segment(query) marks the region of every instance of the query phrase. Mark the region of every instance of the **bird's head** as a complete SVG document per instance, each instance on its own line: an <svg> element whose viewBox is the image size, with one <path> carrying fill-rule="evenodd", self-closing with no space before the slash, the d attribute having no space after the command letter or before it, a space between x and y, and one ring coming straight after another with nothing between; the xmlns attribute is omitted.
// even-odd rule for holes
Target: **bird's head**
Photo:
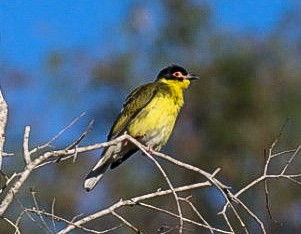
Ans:
<svg viewBox="0 0 301 234"><path fill-rule="evenodd" d="M200 78L196 75L190 74L182 67L177 65L171 65L161 70L157 76L156 82L162 82L167 84L176 85L183 88L187 88L189 85L191 80L195 80Z"/></svg>

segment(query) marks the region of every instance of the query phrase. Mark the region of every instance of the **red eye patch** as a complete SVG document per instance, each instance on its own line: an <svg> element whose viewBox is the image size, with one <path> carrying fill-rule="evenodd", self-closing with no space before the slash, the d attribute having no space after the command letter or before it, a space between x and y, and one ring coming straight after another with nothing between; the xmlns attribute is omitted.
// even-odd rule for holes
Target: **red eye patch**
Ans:
<svg viewBox="0 0 301 234"><path fill-rule="evenodd" d="M182 74L182 73L178 71L179 72L175 72L172 74L174 77L180 79L178 78L182 79L186 77Z"/></svg>

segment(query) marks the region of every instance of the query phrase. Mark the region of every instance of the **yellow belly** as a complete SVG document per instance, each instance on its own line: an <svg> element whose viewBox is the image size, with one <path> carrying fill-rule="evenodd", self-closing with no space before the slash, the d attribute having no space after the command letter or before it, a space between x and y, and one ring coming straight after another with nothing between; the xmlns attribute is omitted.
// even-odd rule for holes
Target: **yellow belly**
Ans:
<svg viewBox="0 0 301 234"><path fill-rule="evenodd" d="M160 96L153 99L129 124L127 130L129 134L138 139L145 144L157 150L159 150L167 141L172 131L180 109L182 105L176 105L173 99L167 96Z"/></svg>

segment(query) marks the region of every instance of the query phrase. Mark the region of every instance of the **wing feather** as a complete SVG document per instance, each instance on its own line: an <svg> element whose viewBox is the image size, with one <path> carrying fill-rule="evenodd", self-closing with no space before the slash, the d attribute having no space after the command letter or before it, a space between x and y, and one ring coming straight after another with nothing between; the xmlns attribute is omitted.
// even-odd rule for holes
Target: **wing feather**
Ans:
<svg viewBox="0 0 301 234"><path fill-rule="evenodd" d="M156 83L150 83L139 87L132 91L126 99L126 100L123 105L123 107L119 115L114 123L108 136L108 140L110 140L120 135L126 128L129 123L144 107L148 105L150 101L151 101L158 91L158 87L157 87Z"/></svg>

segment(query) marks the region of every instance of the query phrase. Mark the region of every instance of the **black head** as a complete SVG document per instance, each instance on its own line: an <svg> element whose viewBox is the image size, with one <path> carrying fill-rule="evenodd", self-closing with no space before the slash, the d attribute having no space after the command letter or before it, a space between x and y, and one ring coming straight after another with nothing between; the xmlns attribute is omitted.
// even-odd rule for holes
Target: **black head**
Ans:
<svg viewBox="0 0 301 234"><path fill-rule="evenodd" d="M198 77L193 75L191 75L182 67L178 65L174 65L174 64L172 65L167 67L161 70L157 76L157 79L155 80L159 80L163 78L173 80L182 80L187 79L191 80L198 79Z"/></svg>

